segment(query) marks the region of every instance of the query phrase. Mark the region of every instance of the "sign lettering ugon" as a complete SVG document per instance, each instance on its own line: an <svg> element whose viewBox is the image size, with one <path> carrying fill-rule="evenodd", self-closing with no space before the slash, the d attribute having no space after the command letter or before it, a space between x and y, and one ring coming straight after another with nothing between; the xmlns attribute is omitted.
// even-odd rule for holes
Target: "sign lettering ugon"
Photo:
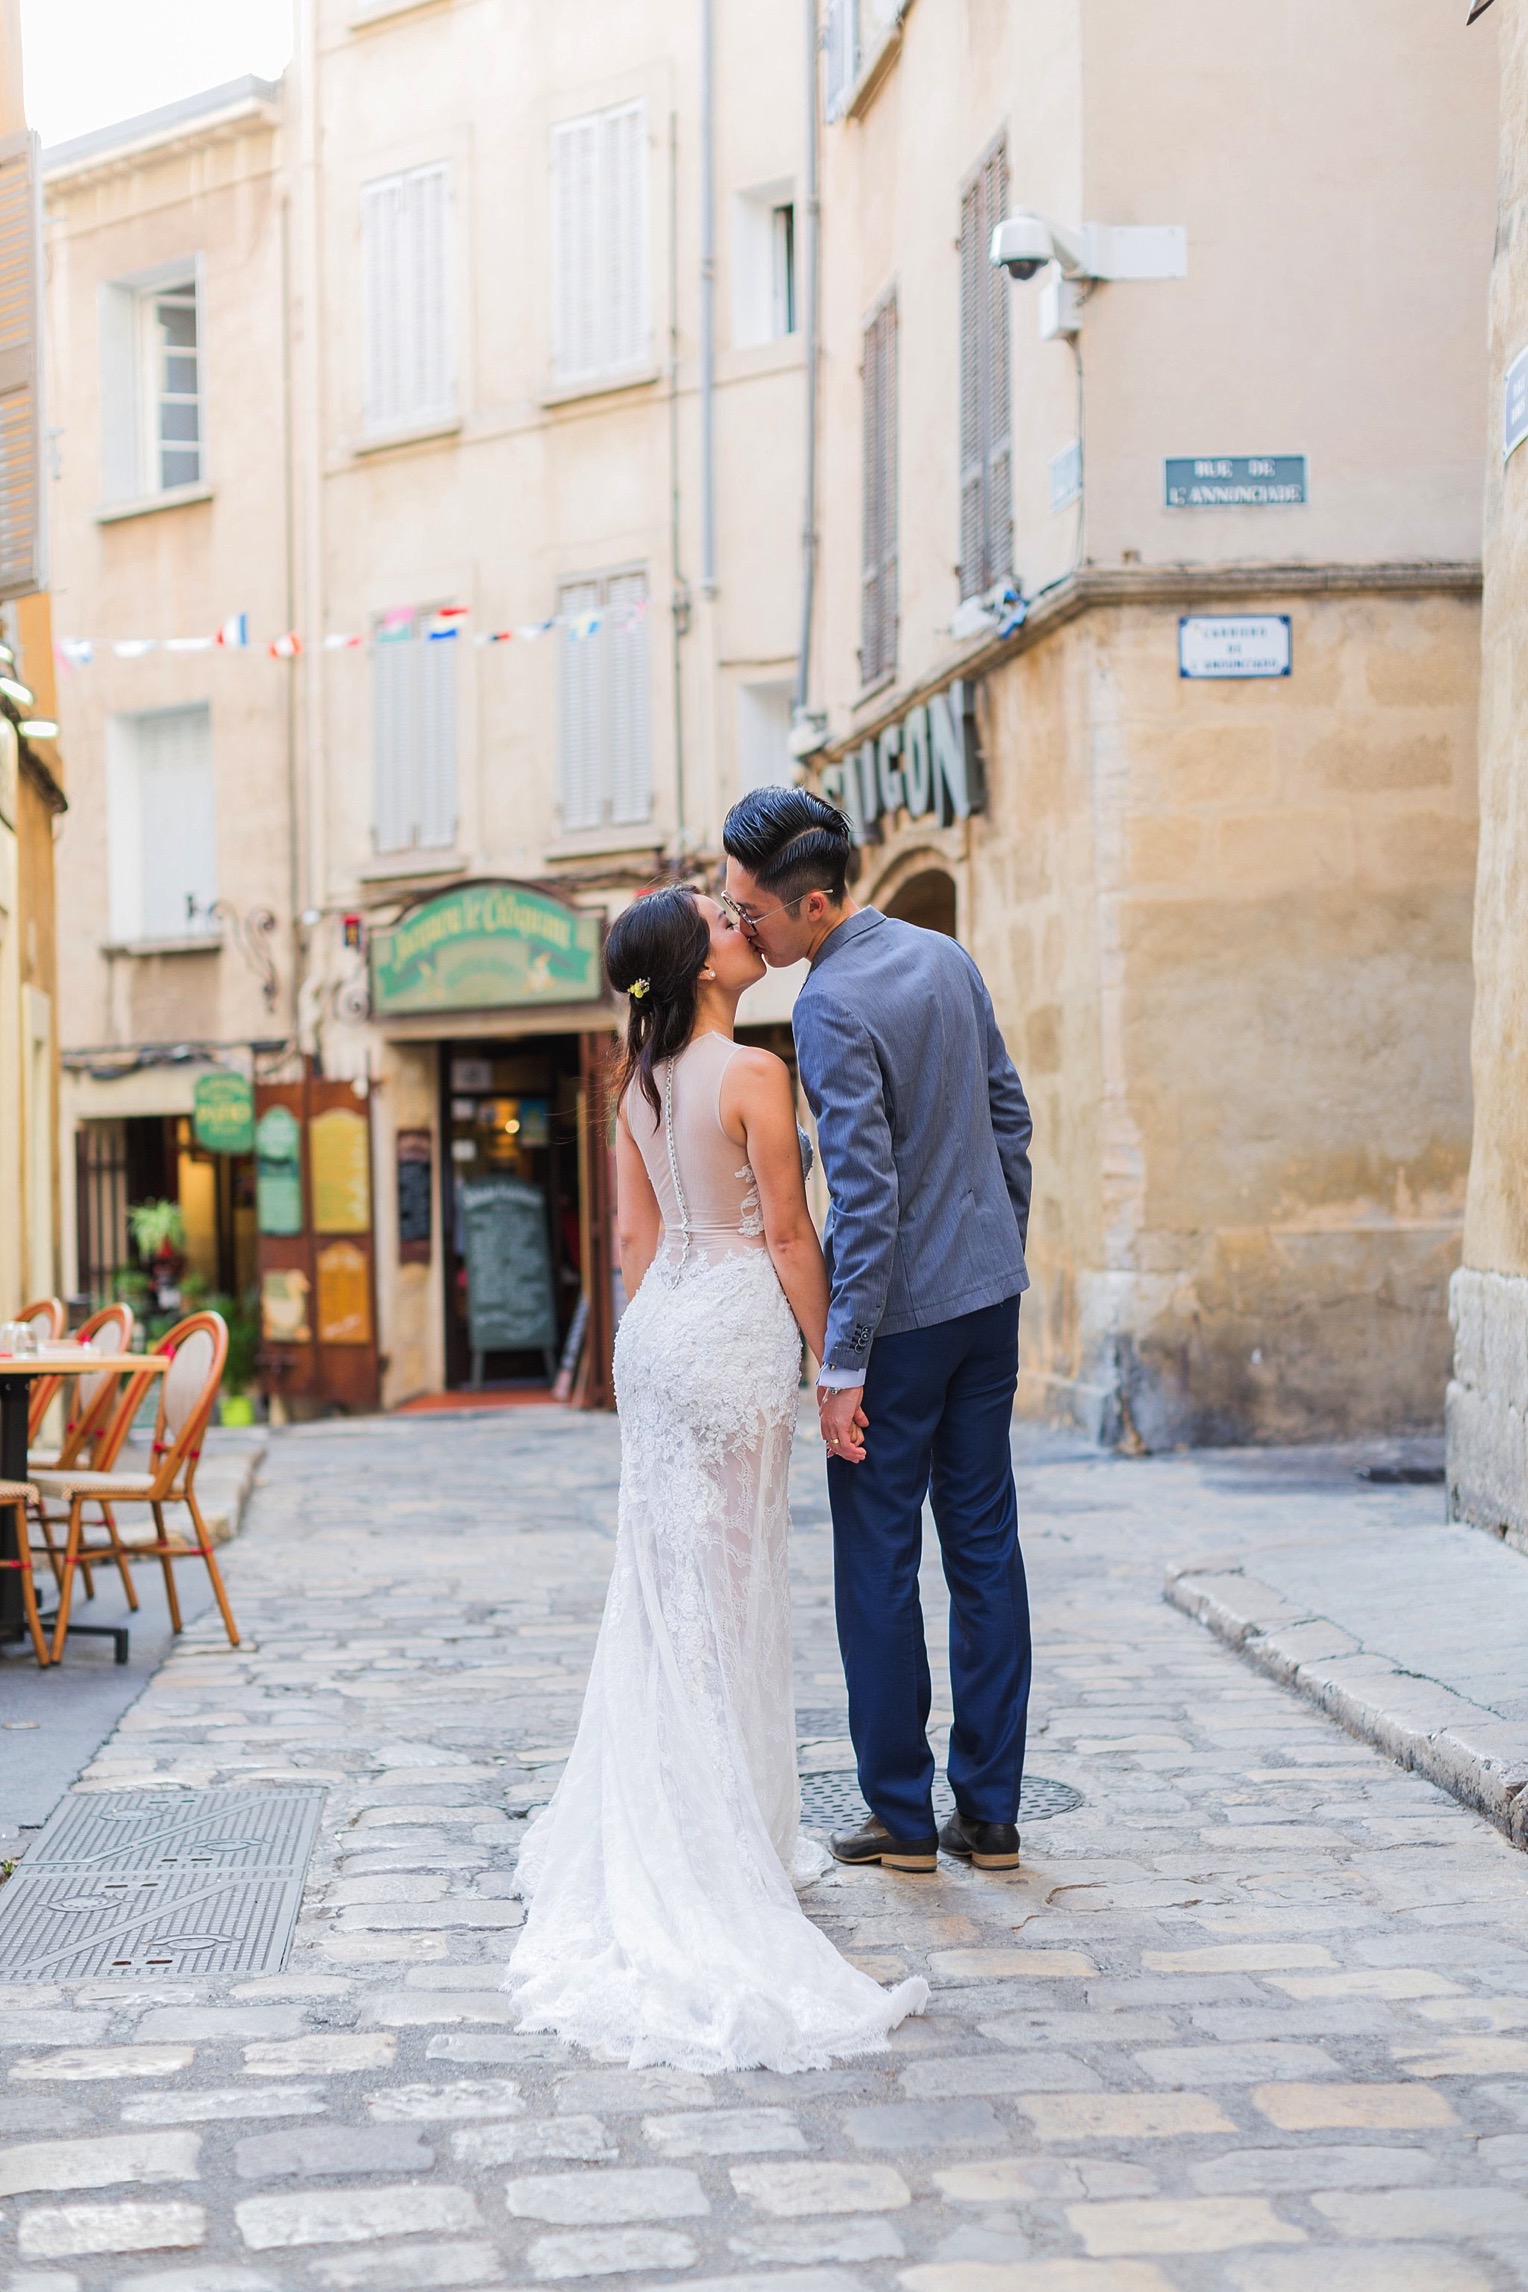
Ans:
<svg viewBox="0 0 1528 2292"><path fill-rule="evenodd" d="M931 817L941 827L985 807L968 685L959 680L916 706L822 774L823 794L842 805L858 845L879 837L879 820L904 812L913 820Z"/></svg>

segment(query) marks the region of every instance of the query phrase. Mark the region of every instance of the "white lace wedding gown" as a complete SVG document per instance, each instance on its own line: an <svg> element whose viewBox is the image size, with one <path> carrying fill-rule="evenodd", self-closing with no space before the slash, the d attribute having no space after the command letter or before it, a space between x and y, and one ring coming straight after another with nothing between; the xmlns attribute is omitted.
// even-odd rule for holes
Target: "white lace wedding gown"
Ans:
<svg viewBox="0 0 1528 2292"><path fill-rule="evenodd" d="M734 1043L707 1032L661 1069L662 1118L633 1089L626 1112L663 1212L663 1246L621 1322L614 1355L623 1458L614 1567L576 1742L552 1802L531 1824L517 1865L528 1914L505 1980L525 2030L550 2030L605 2057L712 2072L757 2066L790 2072L884 2046L888 2031L927 2002L927 1984L913 1978L887 1991L848 1963L802 1912L793 1890L826 1868L823 1851L799 1836L788 1558L788 1466L797 1405L801 1340L765 1247L754 1177L719 1120L719 1089Z"/></svg>

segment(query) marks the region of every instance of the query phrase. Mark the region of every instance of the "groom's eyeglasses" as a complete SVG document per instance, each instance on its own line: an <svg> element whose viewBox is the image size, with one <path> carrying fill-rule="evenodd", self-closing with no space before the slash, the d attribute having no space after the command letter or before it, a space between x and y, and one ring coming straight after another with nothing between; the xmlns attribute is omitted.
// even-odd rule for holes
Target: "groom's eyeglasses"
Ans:
<svg viewBox="0 0 1528 2292"><path fill-rule="evenodd" d="M796 899L754 912L744 909L729 893L723 892L718 895L718 903L731 918L737 927L750 937L755 935L757 924L766 917L777 912L788 913L799 906L809 893L798 895Z"/></svg>

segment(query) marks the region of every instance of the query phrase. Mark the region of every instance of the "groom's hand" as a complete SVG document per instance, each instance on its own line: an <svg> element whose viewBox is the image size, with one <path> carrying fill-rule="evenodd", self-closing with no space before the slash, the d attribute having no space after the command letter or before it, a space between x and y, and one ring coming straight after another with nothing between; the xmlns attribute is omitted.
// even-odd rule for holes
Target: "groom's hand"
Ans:
<svg viewBox="0 0 1528 2292"><path fill-rule="evenodd" d="M863 1390L863 1386L843 1388L819 1388L817 1396L821 1431L830 1456L856 1463L864 1461L866 1450L864 1434L869 1421L862 1406Z"/></svg>

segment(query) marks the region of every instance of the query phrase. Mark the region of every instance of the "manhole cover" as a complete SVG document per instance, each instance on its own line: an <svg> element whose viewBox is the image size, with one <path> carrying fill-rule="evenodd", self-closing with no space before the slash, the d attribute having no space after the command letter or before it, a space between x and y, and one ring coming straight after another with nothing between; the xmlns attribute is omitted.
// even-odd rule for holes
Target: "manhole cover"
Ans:
<svg viewBox="0 0 1528 2292"><path fill-rule="evenodd" d="M0 1895L0 1974L11 1980L48 1982L145 1974L200 1976L280 1971L285 1963L322 1806L323 1793L220 1789L204 1791L81 1794L66 1798Z"/></svg>
<svg viewBox="0 0 1528 2292"><path fill-rule="evenodd" d="M801 1781L803 1827L814 1833L856 1828L867 1819L867 1811L852 1773L803 1774ZM1073 1811L1083 1803L1082 1794L1063 1782L1028 1774L1023 1783L1020 1811L1020 1825ZM937 1775L932 1789L936 1825L945 1822L956 1810L946 1778Z"/></svg>

